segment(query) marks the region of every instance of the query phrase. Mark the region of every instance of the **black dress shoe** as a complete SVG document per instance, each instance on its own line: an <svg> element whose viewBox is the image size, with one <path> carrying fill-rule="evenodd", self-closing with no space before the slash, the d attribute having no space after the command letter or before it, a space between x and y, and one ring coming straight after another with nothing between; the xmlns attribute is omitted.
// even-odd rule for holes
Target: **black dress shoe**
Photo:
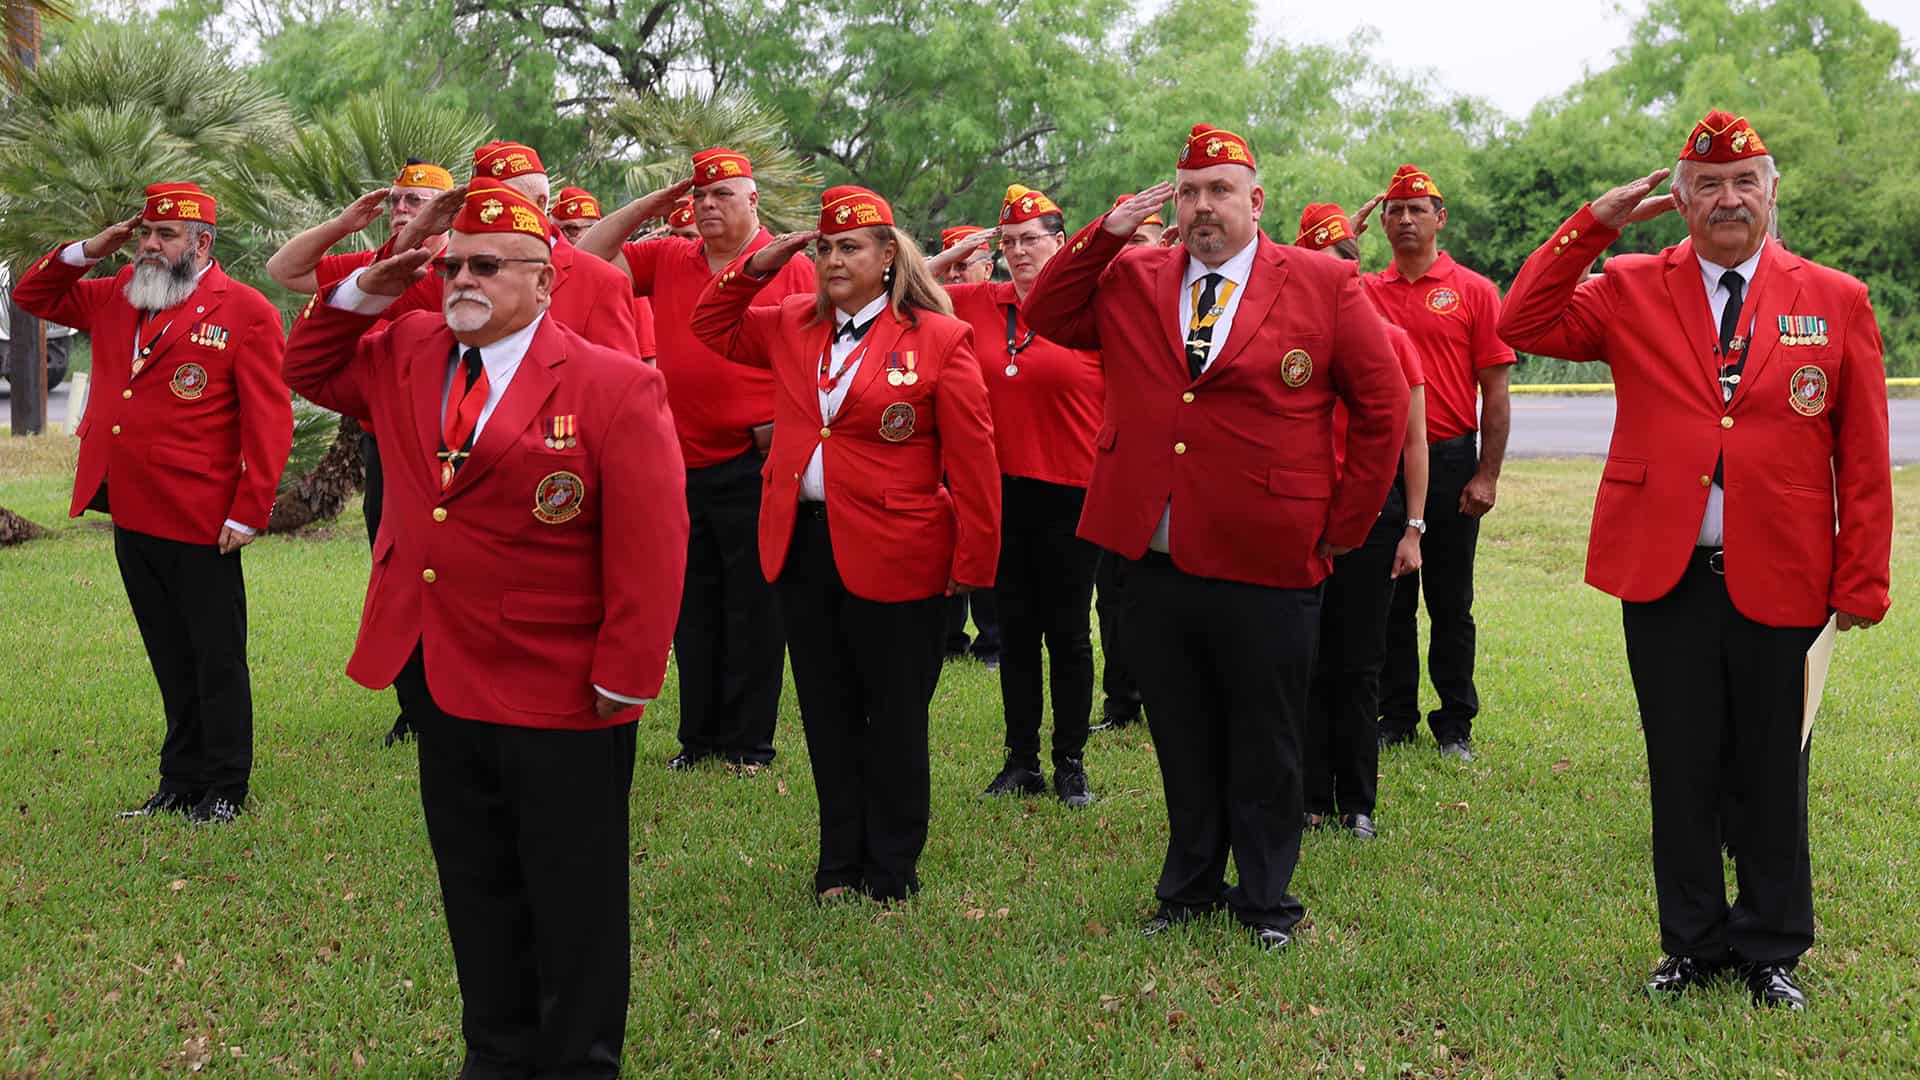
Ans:
<svg viewBox="0 0 1920 1080"><path fill-rule="evenodd" d="M1745 979L1755 1004L1770 1007L1784 1007L1796 1012L1806 1010L1807 998L1794 978L1791 964L1784 962L1754 964L1746 970Z"/></svg>
<svg viewBox="0 0 1920 1080"><path fill-rule="evenodd" d="M1379 748L1383 751L1397 746L1414 743L1418 739L1413 731L1398 732L1400 731L1388 732L1383 726L1379 739Z"/></svg>
<svg viewBox="0 0 1920 1080"><path fill-rule="evenodd" d="M1471 748L1470 742L1466 740L1457 740L1439 744L1438 750L1440 754L1458 759L1461 763L1469 763L1475 760L1475 756Z"/></svg>
<svg viewBox="0 0 1920 1080"><path fill-rule="evenodd" d="M161 791L155 793L140 807L117 812L115 816L123 819L149 817L170 813L187 814L202 797L200 793L189 793Z"/></svg>
<svg viewBox="0 0 1920 1080"><path fill-rule="evenodd" d="M1323 830L1331 827L1333 820L1332 815L1323 813L1308 812L1303 815L1303 829L1308 831Z"/></svg>
<svg viewBox="0 0 1920 1080"><path fill-rule="evenodd" d="M1283 949L1290 945L1292 940L1290 933L1276 926L1259 925L1249 927L1252 943L1263 951L1273 951Z"/></svg>
<svg viewBox="0 0 1920 1080"><path fill-rule="evenodd" d="M1691 988L1709 983L1726 972L1729 966L1723 961L1711 961L1690 956L1668 955L1658 965L1644 987L1651 994L1666 994L1677 995Z"/></svg>
<svg viewBox="0 0 1920 1080"><path fill-rule="evenodd" d="M1101 721L1089 729L1093 731L1122 729L1140 721L1141 714L1137 705L1132 710L1108 701L1103 707Z"/></svg>
<svg viewBox="0 0 1920 1080"><path fill-rule="evenodd" d="M1069 758L1056 765L1054 788L1057 798L1063 803L1071 807L1084 807L1090 805L1094 797L1081 759Z"/></svg>
<svg viewBox="0 0 1920 1080"><path fill-rule="evenodd" d="M1196 906L1163 903L1152 917L1141 926L1142 936L1154 936L1182 924L1214 914L1223 908L1224 904Z"/></svg>
<svg viewBox="0 0 1920 1080"><path fill-rule="evenodd" d="M670 771L686 771L694 768L709 755L683 749L668 760L665 767Z"/></svg>
<svg viewBox="0 0 1920 1080"><path fill-rule="evenodd" d="M1348 831L1355 838L1359 840L1368 841L1375 839L1377 832L1374 822L1370 815L1357 813L1344 815L1339 819L1340 826Z"/></svg>
<svg viewBox="0 0 1920 1080"><path fill-rule="evenodd" d="M240 803L218 794L209 792L187 812L188 820L196 824L222 824L232 822L240 815L242 808Z"/></svg>
<svg viewBox="0 0 1920 1080"><path fill-rule="evenodd" d="M1046 781L1036 762L1031 764L1016 761L1010 757L983 793L989 796L1014 794L1032 796L1044 794L1046 790Z"/></svg>

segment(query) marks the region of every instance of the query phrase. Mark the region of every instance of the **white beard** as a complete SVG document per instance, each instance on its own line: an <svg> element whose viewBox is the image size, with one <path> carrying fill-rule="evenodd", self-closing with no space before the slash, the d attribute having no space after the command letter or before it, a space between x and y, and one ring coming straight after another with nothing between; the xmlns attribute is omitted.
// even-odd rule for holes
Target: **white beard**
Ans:
<svg viewBox="0 0 1920 1080"><path fill-rule="evenodd" d="M469 333L477 331L486 325L492 314L492 304L485 294L476 289L449 290L443 301L443 314L449 329L459 333Z"/></svg>
<svg viewBox="0 0 1920 1080"><path fill-rule="evenodd" d="M181 304L193 294L198 284L194 253L189 251L177 262L162 266L150 262L136 263L133 273L123 289L123 296L136 309L151 311L166 310Z"/></svg>

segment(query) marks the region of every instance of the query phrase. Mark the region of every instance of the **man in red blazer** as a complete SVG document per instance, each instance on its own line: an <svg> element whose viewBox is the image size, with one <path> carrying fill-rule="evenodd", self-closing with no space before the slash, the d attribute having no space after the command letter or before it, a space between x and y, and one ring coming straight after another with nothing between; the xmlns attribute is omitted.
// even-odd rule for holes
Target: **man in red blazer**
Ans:
<svg viewBox="0 0 1920 1080"><path fill-rule="evenodd" d="M1831 614L1840 630L1874 626L1888 611L1892 507L1885 377L1880 334L1862 282L1792 254L1767 237L1779 181L1774 160L1747 121L1716 109L1695 127L1680 155L1670 194L1648 199L1668 169L1614 189L1573 215L1527 262L1505 301L1500 332L1515 348L1612 367L1619 411L1594 510L1586 580L1623 601L1624 632L1649 760L1655 879L1664 952L1648 989L1674 993L1739 968L1757 1002L1801 1009L1807 1000L1791 974L1814 933L1807 811L1807 751L1801 739L1804 657ZM1591 279L1585 270L1632 223L1672 210L1686 218L1690 238L1655 255L1616 255ZM1722 843L1733 855L1740 894L1730 909L1725 901Z"/></svg>
<svg viewBox="0 0 1920 1080"><path fill-rule="evenodd" d="M358 640L347 673L368 688L402 683L419 746L421 800L441 883L463 999L468 1056L462 1075L616 1075L628 992L627 812L639 708L661 689L687 541L681 463L660 375L633 355L597 346L548 315L552 281L550 225L536 204L511 189L482 180L473 183L436 270L445 278L444 314L411 313L378 328L374 318L428 268L427 251L409 250L352 275L296 322L286 360L287 381L305 397L351 415L371 416L384 434L388 493Z"/></svg>
<svg viewBox="0 0 1920 1080"><path fill-rule="evenodd" d="M1022 309L1032 329L1062 346L1103 350L1108 402L1078 535L1131 561L1126 576L1139 628L1129 642L1166 787L1171 836L1148 934L1227 905L1264 949L1285 946L1304 909L1287 890L1299 851L1303 812L1300 734L1318 627L1320 586L1336 556L1364 543L1393 480L1406 421L1408 386L1380 321L1348 265L1273 243L1256 228L1264 199L1250 148L1237 134L1196 124L1179 158L1175 180L1140 193L1082 230L1044 269ZM1129 246L1139 224L1176 193L1180 247ZM1335 399L1349 409L1346 469L1335 478L1332 430ZM1240 877L1234 890L1224 886L1225 862L1231 851Z"/></svg>
<svg viewBox="0 0 1920 1080"><path fill-rule="evenodd" d="M167 726L157 792L127 817L179 811L200 822L228 822L247 798L252 757L252 710L246 652L245 589L240 550L264 529L292 442L291 400L279 371L284 340L280 313L257 291L228 277L212 256L217 212L216 199L189 182L151 185L141 215L47 254L19 281L13 296L24 310L89 334L93 344L94 401L77 431L82 443L69 514L97 509L113 518L117 564L162 694ZM137 237L136 257L113 277L82 280L88 269Z"/></svg>
<svg viewBox="0 0 1920 1080"><path fill-rule="evenodd" d="M686 582L674 650L678 687L680 750L666 764L678 771L715 757L736 765L762 765L773 761L776 720L784 673L781 614L774 591L756 569L762 558L756 543L763 469L772 440L773 378L767 371L727 363L690 332L695 304L703 289L737 256L759 252L774 239L757 217L759 196L750 159L724 146L693 153L688 179L610 212L581 241L583 251L613 261L636 297L649 298L656 314L657 363L668 381L686 465L691 535ZM813 261L799 254L785 262L756 295L757 303L773 304L789 296L815 293ZM654 217L678 218L674 200L689 193L697 238L670 236L626 242L625 238Z"/></svg>

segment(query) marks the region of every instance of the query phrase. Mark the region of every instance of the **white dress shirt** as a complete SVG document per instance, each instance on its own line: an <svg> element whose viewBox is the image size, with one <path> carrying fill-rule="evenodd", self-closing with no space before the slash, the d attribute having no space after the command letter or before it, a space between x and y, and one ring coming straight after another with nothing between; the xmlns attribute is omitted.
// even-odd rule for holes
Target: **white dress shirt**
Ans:
<svg viewBox="0 0 1920 1080"><path fill-rule="evenodd" d="M87 256L84 250L84 242L74 242L61 249L60 258L63 264L76 267L91 267L102 260ZM227 528L246 536L256 535L256 530L232 519L226 519L223 523ZM136 328L130 361L138 360L141 347L139 328ZM195 278L196 284L214 264L211 260L198 270Z"/></svg>
<svg viewBox="0 0 1920 1080"><path fill-rule="evenodd" d="M1194 284L1214 272L1235 287L1220 306L1223 310L1212 327L1211 344L1201 371L1207 370L1225 347L1232 329L1232 323L1250 277L1260 240L1257 236L1221 266L1211 269L1190 254L1179 292L1178 325L1184 342L1191 326L1195 297ZM1149 549L1163 553L1169 552L1169 543L1171 504L1170 499L1149 542Z"/></svg>
<svg viewBox="0 0 1920 1080"><path fill-rule="evenodd" d="M1712 316L1712 332L1714 340L1718 341L1720 323L1731 294L1720 282L1727 269L1733 269L1744 281L1741 316L1751 351L1757 312L1753 306L1753 281L1765 242L1765 237L1752 256L1736 266L1728 267L1714 263L1696 253ZM1696 543L1702 546L1722 547L1724 540L1724 493L1720 484L1713 484L1711 489Z"/></svg>
<svg viewBox="0 0 1920 1080"><path fill-rule="evenodd" d="M524 327L496 341L479 347L482 365L488 380L488 395L476 422L472 438L476 442L505 394L512 379L524 359L532 340L545 317L544 310ZM364 293L356 284L364 268L355 272L336 286L328 300L329 306L368 315L378 315L400 297ZM595 691L611 700L631 705L647 704L650 700L617 694L595 684ZM456 373L463 370L461 363L449 363L443 384L442 413ZM459 354L463 357L467 347L461 345Z"/></svg>
<svg viewBox="0 0 1920 1080"><path fill-rule="evenodd" d="M871 323L886 309L890 296L884 292L854 315L835 309L835 335L829 347L830 376L837 372L838 378L831 391L818 390L818 397L823 423L831 423L842 405L864 358L866 344L874 333L871 325L858 342L838 335L839 330L850 322ZM816 446L801 477L799 500L805 502L825 502L823 454L824 441Z"/></svg>

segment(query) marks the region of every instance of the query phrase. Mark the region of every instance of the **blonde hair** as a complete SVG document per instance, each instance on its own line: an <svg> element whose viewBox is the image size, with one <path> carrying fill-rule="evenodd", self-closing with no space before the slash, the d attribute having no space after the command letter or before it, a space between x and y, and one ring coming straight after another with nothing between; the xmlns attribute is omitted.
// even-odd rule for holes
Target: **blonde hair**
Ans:
<svg viewBox="0 0 1920 1080"><path fill-rule="evenodd" d="M895 249L889 294L889 305L896 317L911 324L915 322L914 310L926 310L950 317L953 313L952 305L945 289L935 280L917 243L908 233L892 225L878 225L859 230L870 235L880 244L892 243ZM831 321L834 305L821 282L816 295L815 322Z"/></svg>

